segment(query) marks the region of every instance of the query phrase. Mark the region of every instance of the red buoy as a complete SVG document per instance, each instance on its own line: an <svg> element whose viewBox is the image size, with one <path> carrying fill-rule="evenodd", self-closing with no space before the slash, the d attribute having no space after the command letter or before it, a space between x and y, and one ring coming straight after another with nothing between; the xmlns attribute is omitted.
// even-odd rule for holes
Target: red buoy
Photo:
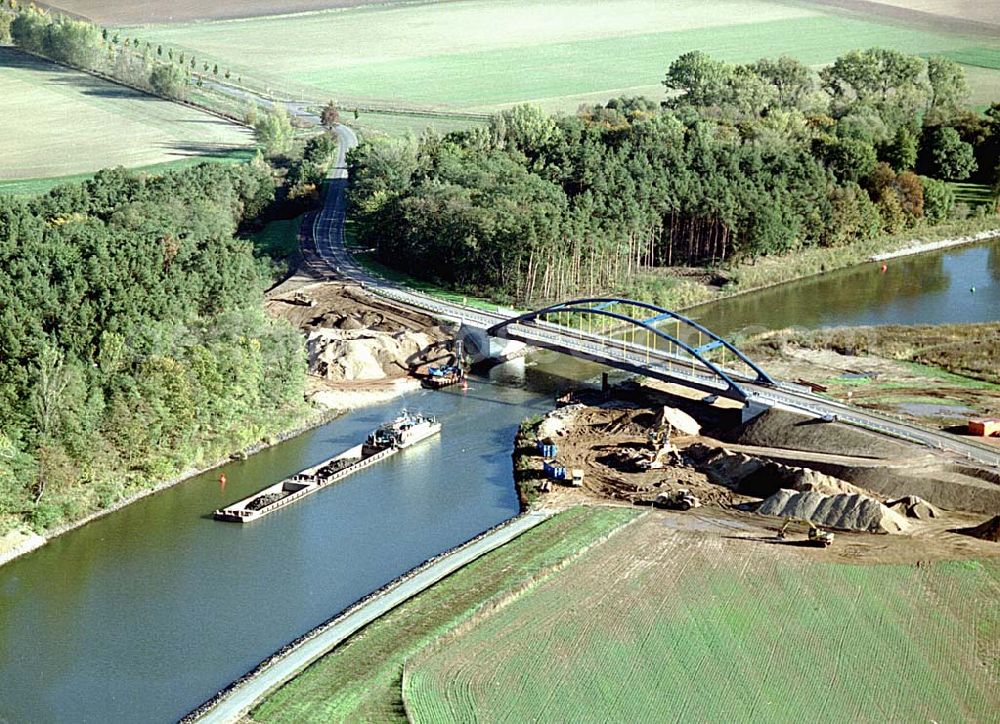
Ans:
<svg viewBox="0 0 1000 724"><path fill-rule="evenodd" d="M220 489L224 490L224 489L226 485L227 479L225 474L221 474L219 478L220 485Z"/></svg>
<svg viewBox="0 0 1000 724"><path fill-rule="evenodd" d="M884 273L887 271L887 264L883 263L882 262L881 268L881 272Z"/></svg>

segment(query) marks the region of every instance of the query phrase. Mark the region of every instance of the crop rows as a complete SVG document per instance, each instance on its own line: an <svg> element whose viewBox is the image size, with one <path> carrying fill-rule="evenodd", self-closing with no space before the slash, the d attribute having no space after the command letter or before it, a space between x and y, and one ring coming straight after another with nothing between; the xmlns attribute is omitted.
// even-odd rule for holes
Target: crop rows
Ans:
<svg viewBox="0 0 1000 724"><path fill-rule="evenodd" d="M152 27L142 33L150 38L289 92L293 87L308 95L330 94L344 102L362 100L482 110L529 100L553 109L575 110L581 99L602 101L619 94L662 96L661 80L670 60L695 48L727 61L747 61L786 53L810 64L827 63L846 50L877 45L914 53L958 51L982 42L880 23L827 15L762 0L723 4L681 0L667 4L648 0L601 4L592 0L564 0L548 10L538 1L520 0L498 8L482 2L422 4L224 22Z"/></svg>
<svg viewBox="0 0 1000 724"><path fill-rule="evenodd" d="M404 698L415 721L522 720L791 720L983 720L999 707L998 660L1000 569L996 563L948 563L929 567L828 565L763 544L704 538L667 530L651 518L623 532L514 604L409 664Z"/></svg>
<svg viewBox="0 0 1000 724"><path fill-rule="evenodd" d="M253 713L253 720L264 722L336 721L353 720L382 721L398 719L401 709L400 684L403 662L437 637L470 618L479 607L494 597L507 595L512 588L566 559L636 517L637 511L625 508L578 508L560 514L474 562L380 618L265 699Z"/></svg>

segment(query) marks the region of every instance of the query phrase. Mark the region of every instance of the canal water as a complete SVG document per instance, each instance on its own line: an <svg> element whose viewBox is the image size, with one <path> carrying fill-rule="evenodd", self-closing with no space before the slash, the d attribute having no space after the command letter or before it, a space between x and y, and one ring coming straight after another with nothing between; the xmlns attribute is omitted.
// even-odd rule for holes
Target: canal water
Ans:
<svg viewBox="0 0 1000 724"><path fill-rule="evenodd" d="M477 379L468 391L416 392L394 402L363 409L241 461L186 481L67 534L0 569L0 722L151 722L176 720L285 644L417 564L516 514L518 507L511 474L511 442L520 419L550 408L554 392L598 368L546 353L523 377L500 368L493 383ZM744 296L694 312L709 327L728 334L743 328L996 320L1000 317L1000 243L893 261L884 275L873 264ZM211 511L359 442L375 425L396 415L402 405L439 416L445 425L442 434L250 526L212 521Z"/></svg>
<svg viewBox="0 0 1000 724"><path fill-rule="evenodd" d="M930 324L984 322L1000 319L1000 242L957 247L950 251L887 260L885 273L881 271L881 264L870 263L724 300L690 310L690 314L714 332L729 334L740 330L775 329L793 326L811 328L845 325Z"/></svg>

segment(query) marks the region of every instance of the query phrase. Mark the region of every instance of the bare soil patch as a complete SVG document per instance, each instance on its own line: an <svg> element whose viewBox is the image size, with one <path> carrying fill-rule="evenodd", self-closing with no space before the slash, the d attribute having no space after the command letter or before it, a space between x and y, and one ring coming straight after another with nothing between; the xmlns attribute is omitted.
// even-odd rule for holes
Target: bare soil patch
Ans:
<svg viewBox="0 0 1000 724"><path fill-rule="evenodd" d="M1000 324L899 326L842 328L807 332L785 330L763 334L743 344L744 348L778 378L803 380L821 385L830 396L860 406L889 413L960 434L969 418L1000 416L1000 374L996 362L1000 357Z"/></svg>
<svg viewBox="0 0 1000 724"><path fill-rule="evenodd" d="M538 493L540 505L559 507L583 504L651 505L659 494L687 489L699 498L704 511L754 511L764 500L798 501L794 506L772 504L774 510L803 510L802 516L837 530L868 530L893 534L872 536L881 541L890 538L920 539L913 555L962 556L969 551L967 540L947 530L982 522L984 515L1000 511L1000 474L960 462L943 454L837 423L815 424L798 415L772 410L744 425L739 422L739 411L726 402L715 403L674 395L663 387L638 387L616 391L608 399L595 392L579 394L574 405L563 408L559 425L542 422L542 431L557 444L557 461L569 471L576 467L584 471L582 487L573 487L568 483L550 482L550 491ZM657 412L666 404L681 409L702 424L701 435L672 435L668 453L658 456L663 466L647 469L638 461L654 459ZM529 439L520 439L516 462L526 491L544 490L543 460ZM910 514L925 505L888 506L905 496L915 496L939 509L940 517ZM776 530L784 519L760 517ZM855 534L851 534L851 559L858 556ZM889 544L893 559L906 551Z"/></svg>
<svg viewBox="0 0 1000 724"><path fill-rule="evenodd" d="M301 330L307 339L310 366L307 394L316 403L341 410L393 397L419 385L416 375L428 364L452 359L450 348L451 333L430 316L394 305L363 290L356 284L337 281L316 281L295 276L270 292L264 308L273 316L284 318Z"/></svg>
<svg viewBox="0 0 1000 724"><path fill-rule="evenodd" d="M832 10L863 18L880 18L923 29L952 32L957 34L972 33L995 38L1000 25L1000 17L994 4L983 0L803 0L807 4L825 10Z"/></svg>

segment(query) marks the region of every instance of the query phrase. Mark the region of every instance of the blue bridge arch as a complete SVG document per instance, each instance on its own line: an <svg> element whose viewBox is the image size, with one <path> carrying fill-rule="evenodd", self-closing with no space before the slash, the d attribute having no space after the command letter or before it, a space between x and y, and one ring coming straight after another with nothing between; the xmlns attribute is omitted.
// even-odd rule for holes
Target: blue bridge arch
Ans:
<svg viewBox="0 0 1000 724"><path fill-rule="evenodd" d="M675 347L692 361L692 365L700 368L724 384L732 396L745 400L748 396L737 377L765 386L776 386L775 380L733 344L687 316L649 303L614 297L594 297L570 300L525 313L493 325L487 332L492 336L507 337L511 327L518 325L531 325L540 321L560 320L566 315L596 317L614 326L614 331L627 333L642 329L654 345L660 339ZM707 358L707 354L719 348L730 353L748 368L749 374L737 374ZM671 334L657 326L669 321L677 322L678 334ZM700 342L695 345L683 338L697 333ZM650 315L640 318L636 315L637 310L649 311ZM687 330L688 334L681 335L681 328ZM701 338L707 338L707 342L701 343ZM599 335L610 342L611 338Z"/></svg>

